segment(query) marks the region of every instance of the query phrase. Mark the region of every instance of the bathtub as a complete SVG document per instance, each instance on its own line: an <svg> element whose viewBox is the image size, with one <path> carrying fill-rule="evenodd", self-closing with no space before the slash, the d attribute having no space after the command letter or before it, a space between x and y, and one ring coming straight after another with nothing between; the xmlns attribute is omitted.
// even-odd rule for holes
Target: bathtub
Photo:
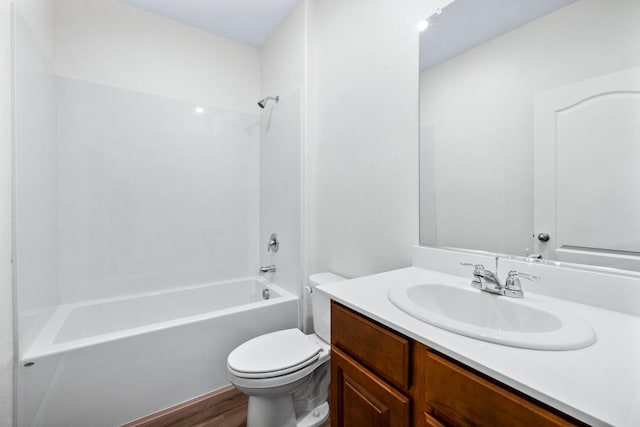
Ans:
<svg viewBox="0 0 640 427"><path fill-rule="evenodd" d="M118 298L110 298L60 306L21 358L22 393L20 417L22 426L83 427L117 426L218 389L229 384L226 373L226 357L231 350L246 340L264 333L298 326L298 301L295 296L261 278L244 278L231 281ZM269 293L269 299L263 299L263 293Z"/></svg>

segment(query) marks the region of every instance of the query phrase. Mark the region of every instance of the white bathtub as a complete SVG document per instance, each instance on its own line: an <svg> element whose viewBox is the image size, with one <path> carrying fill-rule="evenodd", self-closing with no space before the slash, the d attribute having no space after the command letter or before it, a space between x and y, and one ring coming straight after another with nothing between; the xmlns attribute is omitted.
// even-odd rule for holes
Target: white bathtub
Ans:
<svg viewBox="0 0 640 427"><path fill-rule="evenodd" d="M245 278L236 280L157 293L105 299L60 306L21 359L22 393L21 421L23 426L70 427L85 427L116 426L212 391L227 385L226 358L229 352L239 344L255 336L280 329L296 327L298 323L298 302L296 297L261 278ZM270 299L263 300L263 289L269 289Z"/></svg>

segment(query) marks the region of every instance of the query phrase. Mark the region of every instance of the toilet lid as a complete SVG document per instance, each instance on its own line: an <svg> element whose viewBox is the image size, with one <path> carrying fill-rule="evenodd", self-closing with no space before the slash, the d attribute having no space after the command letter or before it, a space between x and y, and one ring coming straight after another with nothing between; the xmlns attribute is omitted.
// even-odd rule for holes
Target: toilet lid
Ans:
<svg viewBox="0 0 640 427"><path fill-rule="evenodd" d="M228 366L235 375L251 378L264 378L282 375L302 369L318 359L322 349L299 330L294 328L270 333L251 339L238 347L230 353L227 360Z"/></svg>

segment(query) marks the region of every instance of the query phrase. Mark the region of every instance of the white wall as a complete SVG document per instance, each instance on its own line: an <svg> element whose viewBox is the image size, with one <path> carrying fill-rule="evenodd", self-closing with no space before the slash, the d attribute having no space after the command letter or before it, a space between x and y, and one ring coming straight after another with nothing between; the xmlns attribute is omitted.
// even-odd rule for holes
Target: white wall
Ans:
<svg viewBox="0 0 640 427"><path fill-rule="evenodd" d="M310 77L313 82L310 104L313 117L310 144L311 174L309 206L315 211L315 217L309 218L309 240L316 245L308 251L312 261L309 271L330 271L351 277L379 272L410 265L411 247L418 239L418 35L416 25L432 2L414 0L402 3L380 0L324 0L313 4L314 30L310 63Z"/></svg>
<svg viewBox="0 0 640 427"><path fill-rule="evenodd" d="M305 59L306 6L303 1L283 22L276 32L270 37L261 50L261 97L280 95L280 103L269 102L261 115L260 156L260 261L262 265L276 264L277 272L271 276L274 281L296 295L301 294L303 280L301 266L302 152L303 148L302 123L304 105L302 86L304 81ZM277 254L268 254L266 244L272 232L278 233L281 244Z"/></svg>
<svg viewBox="0 0 640 427"><path fill-rule="evenodd" d="M307 4L303 1L297 8L293 10L261 48L261 96L273 95L277 93L285 95L299 89L304 82L305 76L305 64L307 21Z"/></svg>
<svg viewBox="0 0 640 427"><path fill-rule="evenodd" d="M533 96L537 92L640 64L640 33L637 29L640 4L634 0L615 1L615 7L598 0L581 0L431 69L421 73L421 125L434 124L436 139L436 184L438 235L438 245L469 248L524 255L525 248L529 248L533 229ZM475 215L472 209L485 207Z"/></svg>
<svg viewBox="0 0 640 427"><path fill-rule="evenodd" d="M8 427L12 425L13 406L13 333L12 318L13 314L12 273L11 255L12 251L12 235L11 216L12 205L11 190L12 186L11 147L11 57L10 42L11 38L10 11L11 1L3 0L0 4L0 172L0 427Z"/></svg>
<svg viewBox="0 0 640 427"><path fill-rule="evenodd" d="M255 104L260 93L260 57L259 50L130 6L116 0L60 0L55 2L56 32L56 71L62 76L183 100L232 111L255 113Z"/></svg>

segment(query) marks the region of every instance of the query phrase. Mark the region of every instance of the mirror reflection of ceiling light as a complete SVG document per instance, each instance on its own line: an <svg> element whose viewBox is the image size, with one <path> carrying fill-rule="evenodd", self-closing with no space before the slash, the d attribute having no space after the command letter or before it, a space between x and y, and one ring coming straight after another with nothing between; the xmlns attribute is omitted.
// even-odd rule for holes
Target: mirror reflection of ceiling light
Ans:
<svg viewBox="0 0 640 427"><path fill-rule="evenodd" d="M437 8L436 9L436 10L432 12L425 18L419 22L418 23L417 28L418 26L418 32L422 32L431 26L431 21L429 20L432 16L436 15L440 15L442 12L442 8L447 5L454 2L456 0L441 0L441 6Z"/></svg>
<svg viewBox="0 0 640 427"><path fill-rule="evenodd" d="M418 32L422 32L429 28L431 24L429 18L434 15L440 15L442 12L442 7L438 7L433 14L432 14L426 18L418 22L417 27Z"/></svg>

